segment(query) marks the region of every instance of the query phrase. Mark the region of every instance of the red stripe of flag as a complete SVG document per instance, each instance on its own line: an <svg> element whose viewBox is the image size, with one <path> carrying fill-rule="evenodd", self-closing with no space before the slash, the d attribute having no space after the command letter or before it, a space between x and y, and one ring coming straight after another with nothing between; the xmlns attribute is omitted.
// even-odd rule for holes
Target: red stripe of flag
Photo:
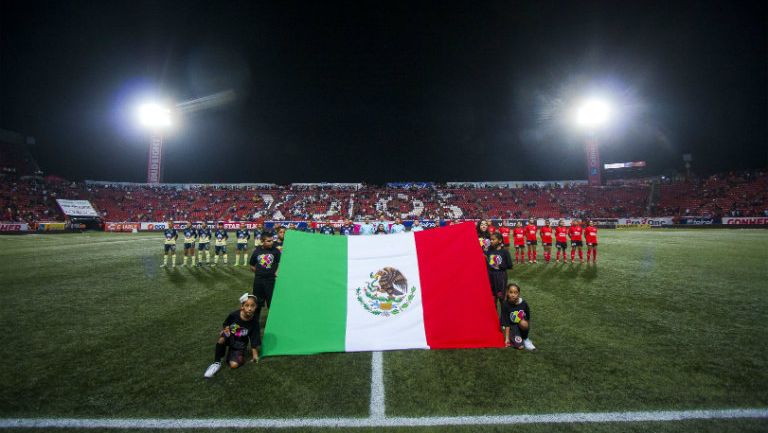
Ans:
<svg viewBox="0 0 768 433"><path fill-rule="evenodd" d="M484 255L478 241L473 223L464 223L435 230L425 230L414 234L416 246L422 293L422 300L427 344L433 349L458 348L504 347L503 335L499 329L499 321L496 311L495 302L490 290L490 285Z"/></svg>

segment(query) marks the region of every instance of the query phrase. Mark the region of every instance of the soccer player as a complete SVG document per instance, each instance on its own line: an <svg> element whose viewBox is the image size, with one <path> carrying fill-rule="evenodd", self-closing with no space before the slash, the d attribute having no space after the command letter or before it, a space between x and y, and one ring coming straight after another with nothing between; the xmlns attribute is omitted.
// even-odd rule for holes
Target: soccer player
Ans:
<svg viewBox="0 0 768 433"><path fill-rule="evenodd" d="M171 258L171 268L175 268L176 260L176 244L178 237L178 232L174 229L173 222L169 220L167 223L167 227L164 231L164 250L163 263L160 267L166 267L169 255Z"/></svg>
<svg viewBox="0 0 768 433"><path fill-rule="evenodd" d="M390 233L393 234L405 232L405 227L402 222L401 218L397 217L399 218L396 218L394 223L390 228Z"/></svg>
<svg viewBox="0 0 768 433"><path fill-rule="evenodd" d="M583 248L582 233L583 231L579 220L574 220L571 225L568 231L569 236L571 240L571 263L573 263L575 258L576 248L578 248L578 252L580 263L583 263Z"/></svg>
<svg viewBox="0 0 768 433"><path fill-rule="evenodd" d="M191 222L187 222L187 223L183 230L184 242L184 254L182 267L187 265L187 259L191 257L191 266L195 266L195 261L196 257L195 250L195 243L198 237L198 233L196 229L192 226Z"/></svg>
<svg viewBox="0 0 768 433"><path fill-rule="evenodd" d="M376 229L376 227L370 222L370 218L365 216L363 224L360 227L359 234L362 235L373 235Z"/></svg>
<svg viewBox="0 0 768 433"><path fill-rule="evenodd" d="M384 228L385 232L384 234L389 234L389 225L385 218L384 214L382 213L383 214L379 214L379 218L376 222L377 226L376 227L377 232L380 226Z"/></svg>
<svg viewBox="0 0 768 433"><path fill-rule="evenodd" d="M561 252L562 250L562 263L565 264L566 262L566 254L568 237L568 229L565 225L564 220L560 219L558 225L555 229L555 233L556 247L557 250L556 255L556 263L559 261Z"/></svg>
<svg viewBox="0 0 768 433"><path fill-rule="evenodd" d="M331 224L327 221L323 221L322 224L323 224L319 231L320 234L327 235L335 235L335 230Z"/></svg>
<svg viewBox="0 0 768 433"><path fill-rule="evenodd" d="M261 240L261 235L264 231L264 226L262 222L257 222L252 234L253 234L254 242L254 248L258 247L260 244Z"/></svg>
<svg viewBox="0 0 768 433"><path fill-rule="evenodd" d="M424 227L420 224L420 220L417 218L415 218L412 223L410 231L412 232L416 232L423 231L424 229Z"/></svg>
<svg viewBox="0 0 768 433"><path fill-rule="evenodd" d="M242 263L245 267L248 256L248 243L250 238L250 234L247 228L245 223L241 222L239 228L236 232L236 256L234 266L239 266L240 259L241 255L243 259Z"/></svg>
<svg viewBox="0 0 768 433"><path fill-rule="evenodd" d="M544 251L544 257L546 263L550 263L551 257L552 237L552 230L551 223L549 219L547 219L544 226L540 230L540 235Z"/></svg>
<svg viewBox="0 0 768 433"><path fill-rule="evenodd" d="M498 232L502 235L505 248L509 248L510 242L510 236L511 230L509 226L511 224L508 220L508 224L504 224L504 222L502 219L501 225L498 229Z"/></svg>
<svg viewBox="0 0 768 433"><path fill-rule="evenodd" d="M255 296L245 293L240 299L240 309L232 312L225 319L216 345L214 363L209 366L204 374L204 378L211 378L221 369L221 360L226 354L228 364L231 369L237 368L245 363L245 352L250 342L252 358L251 362L259 362L258 348L260 344L260 326L258 317L255 313L257 309L257 300Z"/></svg>
<svg viewBox="0 0 768 433"><path fill-rule="evenodd" d="M253 293L257 298L258 304L256 315L258 321L262 309L265 305L269 309L274 289L276 275L280 261L281 253L274 245L274 239L271 233L267 232L262 232L261 237L261 245L254 249L249 262L251 271L254 272Z"/></svg>
<svg viewBox="0 0 768 433"><path fill-rule="evenodd" d="M339 232L340 235L349 236L354 235L354 225L350 219L346 219L344 224L340 227Z"/></svg>
<svg viewBox="0 0 768 433"><path fill-rule="evenodd" d="M536 222L534 218L529 218L528 223L525 227L527 249L528 263L537 263L537 227Z"/></svg>
<svg viewBox="0 0 768 433"><path fill-rule="evenodd" d="M511 283L507 287L507 289L501 309L501 316L502 326L504 330L505 344L508 347L513 347L517 349L524 349L530 351L536 350L536 348L529 338L531 314L530 309L526 301L520 297L520 289L517 284Z"/></svg>
<svg viewBox="0 0 768 433"><path fill-rule="evenodd" d="M515 263L524 263L525 234L525 230L522 225L522 221L517 221L513 230L513 245L515 249Z"/></svg>
<svg viewBox="0 0 768 433"><path fill-rule="evenodd" d="M216 266L218 263L220 255L223 257L223 263L227 264L228 260L227 247L228 234L224 226L223 222L218 222L214 233L215 245L214 258L214 262L212 266Z"/></svg>
<svg viewBox="0 0 768 433"><path fill-rule="evenodd" d="M492 221L488 219L485 220L487 225L489 234L491 235L497 231L498 230Z"/></svg>
<svg viewBox="0 0 768 433"><path fill-rule="evenodd" d="M203 260L203 253L205 253L206 261L207 264L210 264L210 240L212 235L211 231L208 227L206 222L204 221L201 226L198 230L198 266L202 266Z"/></svg>
<svg viewBox="0 0 768 433"><path fill-rule="evenodd" d="M587 263L591 262L590 261L590 256L592 259L594 264L596 264L597 248L598 243L597 240L597 228L595 225L593 220L589 220L587 226L584 231L585 233L585 239L587 246Z"/></svg>

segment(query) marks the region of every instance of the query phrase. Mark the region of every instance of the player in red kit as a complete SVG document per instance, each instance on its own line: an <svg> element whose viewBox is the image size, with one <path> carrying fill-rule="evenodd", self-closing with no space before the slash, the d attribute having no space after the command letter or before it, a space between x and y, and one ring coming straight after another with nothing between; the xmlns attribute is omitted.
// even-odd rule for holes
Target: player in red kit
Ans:
<svg viewBox="0 0 768 433"><path fill-rule="evenodd" d="M521 223L523 222L517 221L515 227L512 232L513 232L513 243L515 250L515 263L524 263L525 234L525 231Z"/></svg>
<svg viewBox="0 0 768 433"><path fill-rule="evenodd" d="M500 227L498 228L498 232L502 235L503 239L503 243L505 248L509 248L510 244L510 235L511 230L508 223L507 222L506 226L502 220Z"/></svg>
<svg viewBox="0 0 768 433"><path fill-rule="evenodd" d="M578 248L579 258L581 263L583 263L583 245L582 236L583 230L579 220L574 220L571 226L568 231L569 236L571 240L571 263L573 263L575 258L576 248Z"/></svg>
<svg viewBox="0 0 768 433"><path fill-rule="evenodd" d="M562 264L566 263L566 257L568 228L565 225L564 220L560 220L557 227L555 229L555 236L557 253L556 254L556 262L560 259L560 255L562 250Z"/></svg>
<svg viewBox="0 0 768 433"><path fill-rule="evenodd" d="M544 251L544 256L546 263L550 263L551 257L551 250L553 239L553 234L551 224L549 219L547 219L544 226L540 230L540 235Z"/></svg>
<svg viewBox="0 0 768 433"><path fill-rule="evenodd" d="M591 262L590 261L590 256L592 259L594 264L596 264L597 248L597 228L594 224L595 221L589 220L587 226L584 231L585 233L585 239L587 246L587 263Z"/></svg>
<svg viewBox="0 0 768 433"><path fill-rule="evenodd" d="M528 259L529 263L536 263L537 256L537 252L536 248L537 244L537 226L534 218L529 218L528 223L525 227L526 242L527 246L527 251Z"/></svg>
<svg viewBox="0 0 768 433"><path fill-rule="evenodd" d="M488 225L488 231L491 235L497 231L498 230L492 221L488 219L486 221Z"/></svg>

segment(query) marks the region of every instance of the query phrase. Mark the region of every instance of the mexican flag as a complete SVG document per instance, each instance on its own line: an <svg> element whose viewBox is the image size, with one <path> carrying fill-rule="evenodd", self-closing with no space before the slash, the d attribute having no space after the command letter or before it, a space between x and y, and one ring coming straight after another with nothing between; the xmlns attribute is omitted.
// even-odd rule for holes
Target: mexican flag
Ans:
<svg viewBox="0 0 768 433"><path fill-rule="evenodd" d="M263 340L263 356L328 352L497 347L504 346L482 251L472 222L413 233L367 236L331 236L288 231Z"/></svg>

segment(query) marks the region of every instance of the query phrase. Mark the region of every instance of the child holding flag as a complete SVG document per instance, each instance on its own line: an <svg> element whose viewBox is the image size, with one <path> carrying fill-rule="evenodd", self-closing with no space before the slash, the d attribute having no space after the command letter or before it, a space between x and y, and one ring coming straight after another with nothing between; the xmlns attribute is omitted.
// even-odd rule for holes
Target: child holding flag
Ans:
<svg viewBox="0 0 768 433"><path fill-rule="evenodd" d="M256 314L258 319L261 310L265 305L269 309L274 288L277 270L280 262L281 252L274 245L274 238L271 233L264 231L261 235L261 243L258 247L254 249L249 262L251 271L254 272L253 293L258 298L258 306Z"/></svg>
<svg viewBox="0 0 768 433"><path fill-rule="evenodd" d="M507 289L501 309L501 316L502 326L504 330L505 344L508 347L513 347L520 350L524 349L530 351L537 350L529 338L530 324L531 315L529 307L526 301L520 297L520 287L514 283L510 283L507 287Z"/></svg>
<svg viewBox="0 0 768 433"><path fill-rule="evenodd" d="M221 367L221 360L226 354L228 365L234 370L245 363L245 352L250 342L252 356L251 362L259 362L258 348L260 344L260 324L255 313L257 309L257 301L254 295L246 293L240 297L240 309L230 313L222 324L222 330L219 335L216 346L214 363L209 366L204 374L204 378L210 378L218 372Z"/></svg>

